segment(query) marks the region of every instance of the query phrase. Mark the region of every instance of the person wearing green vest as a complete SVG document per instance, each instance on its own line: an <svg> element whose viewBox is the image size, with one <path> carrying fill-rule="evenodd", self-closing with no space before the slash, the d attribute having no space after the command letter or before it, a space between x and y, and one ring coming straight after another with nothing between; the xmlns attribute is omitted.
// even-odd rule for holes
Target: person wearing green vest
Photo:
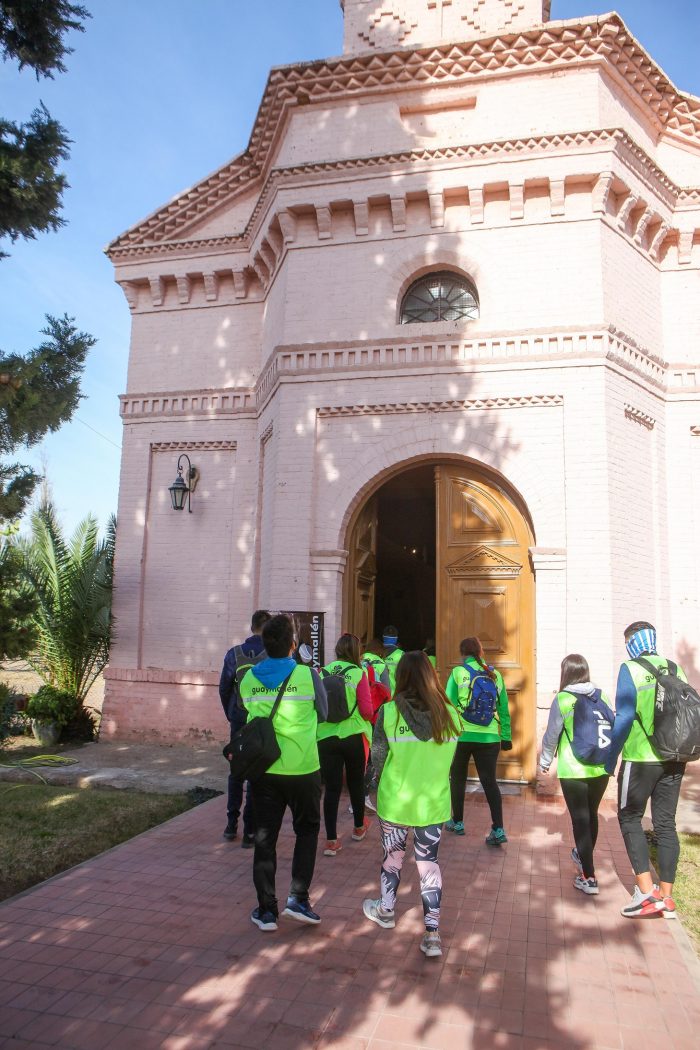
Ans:
<svg viewBox="0 0 700 1050"><path fill-rule="evenodd" d="M255 849L253 861L253 878L259 905L251 914L251 921L263 931L277 930L278 904L275 890L276 846L286 807L291 811L295 836L290 891L283 914L299 922L316 924L321 921L310 905L309 890L314 870L320 823L321 778L317 742L317 727L327 717L327 702L325 689L316 670L296 663L292 656L295 648L294 627L288 615L277 615L263 625L262 642L268 657L250 669L240 682L239 695L249 720L270 715L280 688L284 684L284 690L272 723L281 753L265 774L251 782L255 828Z"/></svg>
<svg viewBox="0 0 700 1050"><path fill-rule="evenodd" d="M364 781L366 760L365 739L371 740L373 707L367 676L361 665L359 638L346 632L339 638L335 648L336 660L325 667L321 674L340 676L344 679L349 717L340 722L324 722L319 724L317 733L319 758L324 789L323 812L327 840L323 856L334 856L343 848L337 832L337 820L344 770L354 819L353 841L362 841L366 836L369 822L365 817L365 785Z"/></svg>
<svg viewBox="0 0 700 1050"><path fill-rule="evenodd" d="M414 852L420 880L425 930L419 949L428 957L442 956L439 928L442 886L438 855L443 823L450 814L449 773L461 724L458 713L453 710L425 654L417 651L403 654L397 668L395 697L380 708L372 740L372 759L379 779L377 805L384 855L380 878L381 898L363 900L363 912L369 920L386 929L395 927L395 906L409 829L413 830Z"/></svg>
<svg viewBox="0 0 700 1050"><path fill-rule="evenodd" d="M398 645L398 628L392 625L384 627L382 640L385 651L385 663L389 676L389 687L393 696L395 690L396 670L399 662L404 652Z"/></svg>
<svg viewBox="0 0 700 1050"><path fill-rule="evenodd" d="M485 663L483 647L477 637L462 639L459 650L464 662L453 669L446 685L446 693L449 700L461 712L465 725L459 739L451 774L452 815L445 828L457 835L465 835L463 817L466 782L470 758L474 758L477 773L489 806L492 825L486 840L487 845L497 847L508 841L503 825L502 798L496 775L499 752L512 750L510 715L506 688L501 673ZM475 724L464 713L470 705L476 679L482 679L487 678L479 684L488 688L488 679L494 684L493 716L486 725Z"/></svg>
<svg viewBox="0 0 700 1050"><path fill-rule="evenodd" d="M621 751L622 762L618 776L618 818L625 846L636 877L636 885L631 900L621 910L623 917L638 918L662 915L666 918L676 918L676 906L672 896L680 850L675 818L686 763L662 760L649 739L653 731L657 680L637 659L646 660L658 669L668 670L669 661L658 654L656 631L649 621L637 621L627 627L623 635L629 659L620 666L616 690L616 718L612 736L611 754L606 764L606 772L613 774ZM649 801L654 831L657 841L657 864L660 883L656 887L651 874L648 845L641 821ZM676 673L684 682L688 679L679 666Z"/></svg>
<svg viewBox="0 0 700 1050"><path fill-rule="evenodd" d="M589 666L585 658L578 654L570 654L562 660L559 690L552 704L547 727L542 742L540 761L540 769L543 774L548 774L555 754L557 759L557 773L566 805L571 819L575 846L570 854L578 872L574 880L574 887L588 895L597 895L599 891L593 855L598 835L598 810L609 781L603 765L592 765L584 763L577 758L572 749L574 730L574 707L579 696L590 696L607 704L609 699L591 683Z"/></svg>
<svg viewBox="0 0 700 1050"><path fill-rule="evenodd" d="M362 665L367 669L371 667L374 673L376 680L390 690L391 684L389 673L384 657L385 653L382 643L379 639L373 639L366 647L365 652L362 653Z"/></svg>

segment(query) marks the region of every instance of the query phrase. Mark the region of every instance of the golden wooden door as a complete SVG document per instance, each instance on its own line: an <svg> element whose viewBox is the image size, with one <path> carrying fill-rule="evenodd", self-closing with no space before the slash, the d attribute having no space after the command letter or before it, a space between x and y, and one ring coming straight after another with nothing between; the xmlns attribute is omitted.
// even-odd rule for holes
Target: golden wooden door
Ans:
<svg viewBox="0 0 700 1050"><path fill-rule="evenodd" d="M351 584L346 590L347 601L346 608L346 622L351 625L350 629L360 638L363 647L374 638L375 585L377 573L377 563L376 559L378 518L377 511L377 500L374 496L363 507L352 531L348 563L348 578Z"/></svg>
<svg viewBox="0 0 700 1050"><path fill-rule="evenodd" d="M515 780L531 780L535 774L536 703L534 673L534 579L527 552L532 540L523 515L492 479L474 469L447 463L435 467L437 521L437 565L436 640L440 680L445 682L452 668L460 662L459 643L463 637L479 636L487 658L503 675L509 696L514 750L502 753L498 776Z"/></svg>

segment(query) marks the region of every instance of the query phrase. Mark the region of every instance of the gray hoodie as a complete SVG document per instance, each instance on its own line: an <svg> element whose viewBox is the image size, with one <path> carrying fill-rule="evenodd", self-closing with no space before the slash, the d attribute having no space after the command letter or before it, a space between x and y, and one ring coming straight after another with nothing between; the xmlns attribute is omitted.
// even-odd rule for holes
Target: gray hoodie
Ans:
<svg viewBox="0 0 700 1050"><path fill-rule="evenodd" d="M423 707L420 701L413 697L403 694L397 694L394 698L399 712L404 719L415 736L420 740L426 742L432 738L432 725L429 711ZM381 778L382 771L389 752L389 744L384 726L384 717L386 710L386 704L379 708L377 719L373 731L371 754L372 763L375 770L377 781Z"/></svg>
<svg viewBox="0 0 700 1050"><path fill-rule="evenodd" d="M557 751L560 738L564 728L564 722L559 705L555 696L551 707L547 727L542 741L540 759L540 770L548 770ZM591 682L571 684L562 691L574 694L592 695L597 687Z"/></svg>

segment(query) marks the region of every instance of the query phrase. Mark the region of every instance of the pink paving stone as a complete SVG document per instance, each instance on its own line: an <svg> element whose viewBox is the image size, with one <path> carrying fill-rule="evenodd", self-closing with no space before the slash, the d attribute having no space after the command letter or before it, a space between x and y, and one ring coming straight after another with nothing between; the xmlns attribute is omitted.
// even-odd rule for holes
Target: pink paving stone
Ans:
<svg viewBox="0 0 700 1050"><path fill-rule="evenodd" d="M134 925L126 939L114 929L122 903L130 898L129 879L140 880L121 864L119 881L98 883L97 873L105 858L83 865L81 879L58 879L0 907L0 972L16 991L0 1015L2 1038L14 1034L34 1046L119 1048L244 1046L304 1050L315 1040L322 1046L397 1045L442 1049L477 1046L504 1050L627 1048L631 1030L644 1033L635 1045L640 1050L654 1037L670 1050L683 1050L694 1033L692 1012L698 1001L697 975L681 953L672 924L625 925L617 912L628 891L629 872L623 872L623 885L606 869L604 889L592 908L580 906L573 894L561 915L529 907L515 928L524 936L511 942L501 912L472 904L470 873L483 867L482 900L497 894L506 862L517 870L524 857L515 836L499 856L488 852L475 833L441 846L445 885L444 958L426 961L419 952L421 913L413 859L407 860L395 931L379 931L362 919L361 898L376 887L380 855L376 837L345 856L343 866L318 864L311 898L324 916L331 912L337 886L354 909L347 922L306 930L282 922L276 935L261 935L248 923L253 901L249 856L233 850L218 864L223 801L218 799L171 822L182 834L164 837L158 828L109 855L116 862L127 848L138 872L147 868L167 850L173 854L168 870L186 872L182 880L169 878L168 891L177 901L177 923ZM55 905L71 908L77 921L65 930L61 950L78 954L63 965L49 966L33 958L12 958L6 954L36 935L36 927L26 923L27 899L35 901L37 914L51 915ZM528 807L528 837L543 830L543 814L557 821L558 834L541 838L542 859L559 852L569 833L561 804L538 807L525 798L506 798L510 827L518 827L517 814ZM82 888L93 872L104 908L81 917ZM286 824L280 841L279 891L288 877L292 835ZM190 875L195 857L201 871L212 865L206 892ZM582 992L589 986L604 995L594 1016ZM646 963L662 952L664 969ZM468 828L474 802L467 798ZM233 906L230 886L240 887Z"/></svg>

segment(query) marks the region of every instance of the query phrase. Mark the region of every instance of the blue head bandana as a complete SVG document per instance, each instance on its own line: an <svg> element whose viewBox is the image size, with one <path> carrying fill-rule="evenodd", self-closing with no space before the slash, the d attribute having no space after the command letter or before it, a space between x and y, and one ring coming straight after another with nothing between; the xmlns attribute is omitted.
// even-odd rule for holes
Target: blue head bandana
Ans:
<svg viewBox="0 0 700 1050"><path fill-rule="evenodd" d="M626 647L629 657L634 659L644 654L656 654L656 631L650 628L646 628L637 632L628 639L626 643Z"/></svg>

